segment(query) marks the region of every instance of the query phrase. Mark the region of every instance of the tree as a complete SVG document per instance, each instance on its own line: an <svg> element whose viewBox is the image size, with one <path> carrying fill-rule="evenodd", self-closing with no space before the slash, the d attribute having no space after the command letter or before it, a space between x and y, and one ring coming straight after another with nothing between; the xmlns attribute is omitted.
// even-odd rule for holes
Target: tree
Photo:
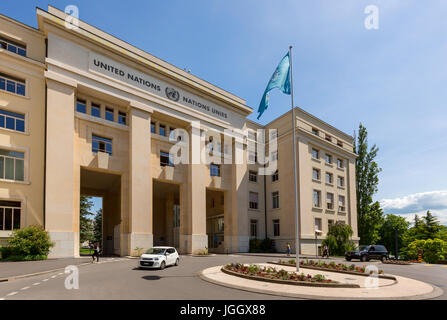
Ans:
<svg viewBox="0 0 447 320"><path fill-rule="evenodd" d="M404 247L404 239L405 235L408 230L410 223L403 217L392 214L385 215L384 221L379 230L379 235L381 240L381 244L385 246L390 253L395 254L395 249L396 251L395 245L396 231L397 229L398 241L398 248L401 249Z"/></svg>
<svg viewBox="0 0 447 320"><path fill-rule="evenodd" d="M368 150L368 134L366 129L361 123L359 126L359 133L357 143L354 140L354 152L359 156L356 160L356 173L357 195L358 232L361 244L375 244L379 239L379 229L383 221L383 213L378 202L373 202L373 196L378 190L378 174L381 170L375 160L379 149L374 145Z"/></svg>
<svg viewBox="0 0 447 320"><path fill-rule="evenodd" d="M102 218L103 212L102 208L97 211L97 212L94 219L94 232L93 230L94 236L94 242L98 242L100 245L102 242Z"/></svg>
<svg viewBox="0 0 447 320"><path fill-rule="evenodd" d="M91 207L92 209L93 203L90 197L85 196L81 195L80 200L80 242L82 243L86 241L92 241L93 239L93 228L91 219L88 217L92 215L90 211Z"/></svg>
<svg viewBox="0 0 447 320"><path fill-rule="evenodd" d="M437 235L440 229L440 224L436 217L432 215L432 213L428 210L425 217L423 217L423 222L424 222L422 230L423 230L423 234L425 239L434 239Z"/></svg>
<svg viewBox="0 0 447 320"><path fill-rule="evenodd" d="M341 222L337 222L337 223L330 225L329 230L327 234L326 239L323 240L322 244L327 245L329 249L329 253L332 255L344 255L346 251L352 250L354 248L354 244L351 239L353 232L351 226L345 224Z"/></svg>

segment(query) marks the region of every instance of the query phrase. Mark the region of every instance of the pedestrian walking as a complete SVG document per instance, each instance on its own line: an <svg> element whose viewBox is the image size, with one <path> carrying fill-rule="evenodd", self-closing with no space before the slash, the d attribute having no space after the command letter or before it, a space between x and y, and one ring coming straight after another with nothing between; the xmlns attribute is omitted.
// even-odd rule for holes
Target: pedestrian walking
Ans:
<svg viewBox="0 0 447 320"><path fill-rule="evenodd" d="M291 247L290 243L287 243L287 256L290 256L291 251Z"/></svg>
<svg viewBox="0 0 447 320"><path fill-rule="evenodd" d="M94 245L94 251L92 255L92 263L94 263L95 259L96 256L97 262L99 262L99 257L100 249L99 244L97 241Z"/></svg>
<svg viewBox="0 0 447 320"><path fill-rule="evenodd" d="M327 244L324 245L323 254L323 258L325 257L329 258L329 252Z"/></svg>

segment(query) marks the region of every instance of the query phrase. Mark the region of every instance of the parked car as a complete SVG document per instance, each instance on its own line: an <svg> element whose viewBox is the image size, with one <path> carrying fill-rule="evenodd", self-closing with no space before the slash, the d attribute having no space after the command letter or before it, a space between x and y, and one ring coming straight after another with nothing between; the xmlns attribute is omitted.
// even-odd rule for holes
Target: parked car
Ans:
<svg viewBox="0 0 447 320"><path fill-rule="evenodd" d="M389 259L389 255L387 249L382 245L367 245L365 246L361 246L355 251L350 251L345 253L345 258L347 261L351 261L353 259L358 259L361 261L368 261L372 259L377 259L383 261Z"/></svg>
<svg viewBox="0 0 447 320"><path fill-rule="evenodd" d="M175 248L171 247L163 247L154 247L148 250L143 254L140 257L138 261L138 266L141 270L141 268L158 268L162 270L167 266L173 265L178 266L179 264L179 255Z"/></svg>

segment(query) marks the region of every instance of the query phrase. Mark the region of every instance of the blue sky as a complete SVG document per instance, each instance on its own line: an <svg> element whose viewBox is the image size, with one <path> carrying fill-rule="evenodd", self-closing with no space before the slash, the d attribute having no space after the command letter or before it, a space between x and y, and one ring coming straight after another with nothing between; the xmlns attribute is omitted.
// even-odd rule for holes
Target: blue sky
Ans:
<svg viewBox="0 0 447 320"><path fill-rule="evenodd" d="M49 3L63 10L68 3L79 6L81 19L181 68L191 69L192 73L245 99L248 105L256 110L270 76L290 45L294 47L293 55L295 104L351 135L361 121L367 127L370 143L376 143L380 147L378 161L383 170L380 176L379 192L374 199L382 201L386 212L395 212L409 217L430 208L447 224L447 172L444 168L447 157L447 91L445 87L447 75L447 24L445 17L447 2L442 0L431 0L429 7L425 1L413 0L347 0L271 1L255 0L233 1L196 0L190 1L35 1L1 0L0 8L1 13L36 27L35 5L45 9ZM270 107L261 119L261 123L266 123L288 110L290 106L289 97L275 92L270 95ZM364 27L365 7L372 4L379 8L379 30L368 30ZM256 119L256 113L249 118Z"/></svg>

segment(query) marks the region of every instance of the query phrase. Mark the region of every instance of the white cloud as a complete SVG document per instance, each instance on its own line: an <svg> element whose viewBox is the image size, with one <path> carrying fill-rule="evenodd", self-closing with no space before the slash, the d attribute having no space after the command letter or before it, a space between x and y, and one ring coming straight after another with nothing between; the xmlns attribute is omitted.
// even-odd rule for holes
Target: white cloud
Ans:
<svg viewBox="0 0 447 320"><path fill-rule="evenodd" d="M390 199L384 199L380 201L381 206L386 214L393 213L405 217L408 221L412 222L416 213L420 216L425 215L426 211L429 210L435 215L442 224L447 224L447 190L442 190L438 191L434 191L412 194L402 197Z"/></svg>

